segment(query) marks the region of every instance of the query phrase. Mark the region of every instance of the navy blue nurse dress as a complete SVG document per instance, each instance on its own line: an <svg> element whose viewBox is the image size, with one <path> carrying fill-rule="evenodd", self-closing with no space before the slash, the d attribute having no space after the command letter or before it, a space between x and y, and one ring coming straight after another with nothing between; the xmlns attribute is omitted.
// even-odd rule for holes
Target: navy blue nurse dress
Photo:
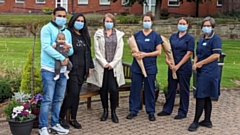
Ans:
<svg viewBox="0 0 240 135"><path fill-rule="evenodd" d="M219 79L219 73L218 60L216 60L207 64L204 64L201 68L197 68L197 83L195 95L196 98L203 98L207 97L218 98L219 94L220 96ZM197 46L196 53L198 59L197 62L201 61L207 58L213 54L216 53L220 53L221 55L222 49L222 42L219 36L217 35L212 31L212 33L207 38L203 37L199 39Z"/></svg>

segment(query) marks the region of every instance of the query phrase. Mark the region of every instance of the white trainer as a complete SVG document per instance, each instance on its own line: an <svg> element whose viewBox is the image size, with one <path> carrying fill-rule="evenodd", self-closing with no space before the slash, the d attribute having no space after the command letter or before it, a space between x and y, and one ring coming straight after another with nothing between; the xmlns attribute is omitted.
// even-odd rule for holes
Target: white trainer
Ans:
<svg viewBox="0 0 240 135"><path fill-rule="evenodd" d="M49 131L50 133L57 134L68 134L69 130L68 129L64 129L60 124L56 124L56 125L50 128Z"/></svg>
<svg viewBox="0 0 240 135"><path fill-rule="evenodd" d="M39 135L49 135L48 130L47 132L47 127L42 127L44 128L39 129Z"/></svg>

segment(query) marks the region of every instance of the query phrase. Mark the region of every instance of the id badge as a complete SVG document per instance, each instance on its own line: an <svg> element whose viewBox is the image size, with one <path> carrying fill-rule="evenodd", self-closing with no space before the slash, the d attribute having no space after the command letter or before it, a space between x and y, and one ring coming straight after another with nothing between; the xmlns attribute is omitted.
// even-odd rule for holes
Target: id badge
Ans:
<svg viewBox="0 0 240 135"><path fill-rule="evenodd" d="M146 40L145 38L145 42L149 42L151 40L147 38Z"/></svg>

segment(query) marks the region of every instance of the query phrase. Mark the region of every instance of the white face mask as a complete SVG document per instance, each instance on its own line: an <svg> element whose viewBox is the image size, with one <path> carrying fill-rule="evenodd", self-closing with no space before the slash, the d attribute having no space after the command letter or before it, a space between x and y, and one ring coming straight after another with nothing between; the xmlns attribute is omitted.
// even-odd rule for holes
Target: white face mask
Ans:
<svg viewBox="0 0 240 135"><path fill-rule="evenodd" d="M208 34L211 33L212 29L212 27L202 27L202 30L204 34Z"/></svg>

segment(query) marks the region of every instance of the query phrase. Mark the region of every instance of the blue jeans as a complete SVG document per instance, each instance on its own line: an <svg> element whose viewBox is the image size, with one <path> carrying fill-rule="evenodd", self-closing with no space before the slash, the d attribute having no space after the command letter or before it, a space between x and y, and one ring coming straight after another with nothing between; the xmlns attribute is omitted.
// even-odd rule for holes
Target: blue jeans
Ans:
<svg viewBox="0 0 240 135"><path fill-rule="evenodd" d="M51 105L51 112L52 118L51 116L51 121L50 125L53 126L54 126L59 123L59 116L61 104L62 101L65 93L67 80L63 73L60 74L60 78L56 81L53 80L54 76L55 78L55 73L42 69L41 71L43 90L43 98L40 109L39 120L39 129L43 127L48 127L48 119L50 107Z"/></svg>

